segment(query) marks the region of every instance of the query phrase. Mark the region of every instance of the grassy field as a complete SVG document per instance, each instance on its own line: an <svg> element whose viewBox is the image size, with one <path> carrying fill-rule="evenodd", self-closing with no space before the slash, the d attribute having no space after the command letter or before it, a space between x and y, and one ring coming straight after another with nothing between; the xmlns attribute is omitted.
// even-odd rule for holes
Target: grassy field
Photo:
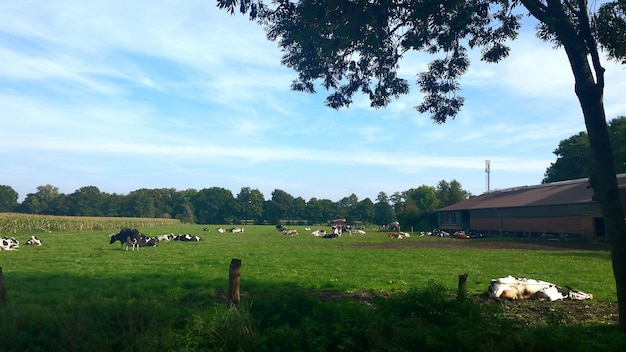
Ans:
<svg viewBox="0 0 626 352"><path fill-rule="evenodd" d="M510 275L534 278L574 287L594 294L595 300L584 304L616 301L610 257L607 251L571 250L537 250L437 247L430 244L462 240L414 236L400 240L387 238L386 232L370 231L364 236L346 236L331 240L310 236L303 226L294 227L301 235L291 237L282 235L271 226L245 226L244 234L216 233L217 226L185 225L163 225L138 229L149 236L170 233L200 235L202 242L161 242L157 247L131 251L121 250L119 243L109 245L108 230L36 232L43 245L35 248L24 245L31 232L12 233L21 243L19 250L0 252L0 260L8 301L0 310L0 325L4 333L0 343L0 350L118 351L283 350L387 350L402 350L416 344L428 350L491 350L458 333L451 345L459 348L442 348L437 340L415 340L415 324L425 324L413 314L401 320L408 307L398 308L407 302L428 301L434 309L449 310L460 272L468 274L467 288L470 296L478 296L486 290L491 279ZM390 298L374 304L379 309L371 310L370 305L339 300L324 303L312 298L311 291L344 293L366 292L387 297L392 292L414 298L400 302ZM499 313L481 311L490 303L479 307L466 303L454 313L449 313L445 326L469 324L467 328L485 323L481 315L490 314L497 317ZM223 300L228 284L229 265L232 258L241 259L241 305L230 309ZM497 328L521 329L515 339L503 342L505 347L514 347L526 338L536 339L541 327L531 337L523 337L529 332L497 319ZM385 320L394 318L397 326L384 327ZM444 302L431 297L433 290L440 293ZM484 344L495 343L485 331ZM619 342L612 330L602 333ZM611 348L616 341L593 349ZM472 348L462 348L463 341L474 344ZM325 336L325 326L333 331L331 337ZM398 346L388 345L399 337ZM599 334L584 327L591 336Z"/></svg>

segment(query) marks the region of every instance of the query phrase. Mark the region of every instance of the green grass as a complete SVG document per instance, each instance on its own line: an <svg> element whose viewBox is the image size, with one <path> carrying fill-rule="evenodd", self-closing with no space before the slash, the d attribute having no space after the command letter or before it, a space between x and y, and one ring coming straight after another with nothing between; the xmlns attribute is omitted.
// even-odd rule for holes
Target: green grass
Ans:
<svg viewBox="0 0 626 352"><path fill-rule="evenodd" d="M491 279L508 275L530 277L574 287L594 294L597 301L617 301L609 252L572 250L556 251L421 248L415 243L456 240L446 238L413 237L400 240L387 238L384 232L370 231L364 236L346 236L331 240L310 236L303 226L295 227L301 234L293 237L284 236L272 226L246 226L243 234L220 234L215 231L219 226L211 225L208 233L199 225L178 225L139 229L146 234L187 233L201 236L205 240L197 243L165 242L154 248L143 248L137 252L121 250L119 243L108 245L108 231L95 231L36 234L44 242L41 247L24 246L29 233L15 235L21 243L19 251L0 251L0 261L9 303L0 309L0 325L5 332L0 340L0 350L87 351L157 350L162 351L241 350L355 350L406 350L407 345L422 346L426 350L493 350L489 344L502 343L507 347L518 347L519 342L540 337L561 344L574 329L584 329L577 336L609 334L613 338L595 350L616 344L613 330L600 332L578 327L562 327L556 337L538 330L519 330L514 340L501 342L494 337L502 329L513 329L494 312L481 310L497 308L453 303L459 273L468 273L468 294L477 296L486 290ZM322 302L309 294L311 290L399 292L398 297L375 302L376 308L348 301ZM228 270L232 258L241 259L241 305L230 310L222 299L228 285ZM475 328L481 329L482 342L465 335ZM450 337L449 325L457 325L457 333ZM444 336L452 344L442 348ZM483 319L480 314L490 314L495 319Z"/></svg>

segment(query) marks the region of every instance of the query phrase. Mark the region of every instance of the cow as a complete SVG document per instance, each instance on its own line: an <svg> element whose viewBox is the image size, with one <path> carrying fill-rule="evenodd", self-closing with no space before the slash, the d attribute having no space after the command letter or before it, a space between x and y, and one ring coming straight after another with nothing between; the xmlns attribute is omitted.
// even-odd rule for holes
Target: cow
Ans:
<svg viewBox="0 0 626 352"><path fill-rule="evenodd" d="M326 235L326 231L324 230L316 230L311 233L312 236L317 237L321 236Z"/></svg>
<svg viewBox="0 0 626 352"><path fill-rule="evenodd" d="M41 240L37 239L36 236L33 235L27 240L26 245L41 246L42 244Z"/></svg>
<svg viewBox="0 0 626 352"><path fill-rule="evenodd" d="M564 289L552 283L533 279L517 278L510 275L504 278L492 279L488 291L491 298L516 300L529 299L533 299L548 300L552 301L568 299L575 300L584 300L593 299L593 295L579 290L575 290L568 286Z"/></svg>
<svg viewBox="0 0 626 352"><path fill-rule="evenodd" d="M363 230L356 230L352 232L353 234L358 235L364 235L367 233Z"/></svg>
<svg viewBox="0 0 626 352"><path fill-rule="evenodd" d="M15 237L10 237L10 238L5 236L1 239L0 240L0 250L15 250L20 247L19 246L19 241L14 238Z"/></svg>
<svg viewBox="0 0 626 352"><path fill-rule="evenodd" d="M148 237L144 235L140 235L140 236L137 240L136 244L138 248L141 247L156 247L159 241L156 237Z"/></svg>
<svg viewBox="0 0 626 352"><path fill-rule="evenodd" d="M322 236L322 238L329 239L334 239L340 237L338 234L334 233L327 233Z"/></svg>
<svg viewBox="0 0 626 352"><path fill-rule="evenodd" d="M218 228L217 231L219 233L224 233L227 231L223 228Z"/></svg>
<svg viewBox="0 0 626 352"><path fill-rule="evenodd" d="M138 249L137 245L140 235L139 231L137 229L123 228L119 233L115 234L115 233L110 235L110 244L120 241L122 249L126 243L126 250L132 246L132 250Z"/></svg>
<svg viewBox="0 0 626 352"><path fill-rule="evenodd" d="M298 231L296 230L287 230L283 231L283 234L289 236L293 236L298 235Z"/></svg>
<svg viewBox="0 0 626 352"><path fill-rule="evenodd" d="M169 241L173 239L175 235L172 233L169 234L159 235L156 237L158 241Z"/></svg>
<svg viewBox="0 0 626 352"><path fill-rule="evenodd" d="M388 233L388 237L391 238L403 239L406 236L402 233Z"/></svg>
<svg viewBox="0 0 626 352"><path fill-rule="evenodd" d="M244 233L244 228L232 228L228 230L229 232L234 233Z"/></svg>
<svg viewBox="0 0 626 352"><path fill-rule="evenodd" d="M202 240L203 239L199 236L192 235L188 234L183 234L185 235L178 235L174 237L175 242L176 241L187 242L198 242Z"/></svg>
<svg viewBox="0 0 626 352"><path fill-rule="evenodd" d="M277 224L276 226L276 230L282 232L287 229L281 224Z"/></svg>

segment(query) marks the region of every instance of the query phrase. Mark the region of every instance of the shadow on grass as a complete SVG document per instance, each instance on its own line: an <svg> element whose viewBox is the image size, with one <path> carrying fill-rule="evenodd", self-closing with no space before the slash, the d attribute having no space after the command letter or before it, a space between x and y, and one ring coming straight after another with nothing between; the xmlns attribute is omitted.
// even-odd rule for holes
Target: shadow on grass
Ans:
<svg viewBox="0 0 626 352"><path fill-rule="evenodd" d="M199 276L148 274L135 273L127 276L96 277L85 275L15 275L5 281L9 302L0 309L0 323L3 333L0 345L1 351L339 351L491 351L511 349L529 351L563 350L574 351L618 351L626 342L626 336L613 326L566 326L558 319L548 319L544 325L528 326L523 319L516 320L504 316L501 303L477 299L458 300L454 293L434 283L422 288L393 293L377 292L344 293L331 290L317 291L301 287L291 282L270 283L246 280L241 303L230 307L224 299L228 280L207 280Z"/></svg>

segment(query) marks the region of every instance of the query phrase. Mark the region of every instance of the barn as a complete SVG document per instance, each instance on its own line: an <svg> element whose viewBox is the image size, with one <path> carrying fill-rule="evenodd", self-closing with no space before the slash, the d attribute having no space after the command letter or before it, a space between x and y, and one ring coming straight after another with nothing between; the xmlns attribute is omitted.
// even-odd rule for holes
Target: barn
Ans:
<svg viewBox="0 0 626 352"><path fill-rule="evenodd" d="M517 235L525 235L529 236L546 234L559 235L572 235L590 238L604 236L604 227L599 208L592 198L592 191L588 186L588 178L584 178L529 186L525 186L491 191L458 203L437 210L439 228L446 231L469 230L486 234ZM626 173L617 175L618 184L623 208L626 209Z"/></svg>

